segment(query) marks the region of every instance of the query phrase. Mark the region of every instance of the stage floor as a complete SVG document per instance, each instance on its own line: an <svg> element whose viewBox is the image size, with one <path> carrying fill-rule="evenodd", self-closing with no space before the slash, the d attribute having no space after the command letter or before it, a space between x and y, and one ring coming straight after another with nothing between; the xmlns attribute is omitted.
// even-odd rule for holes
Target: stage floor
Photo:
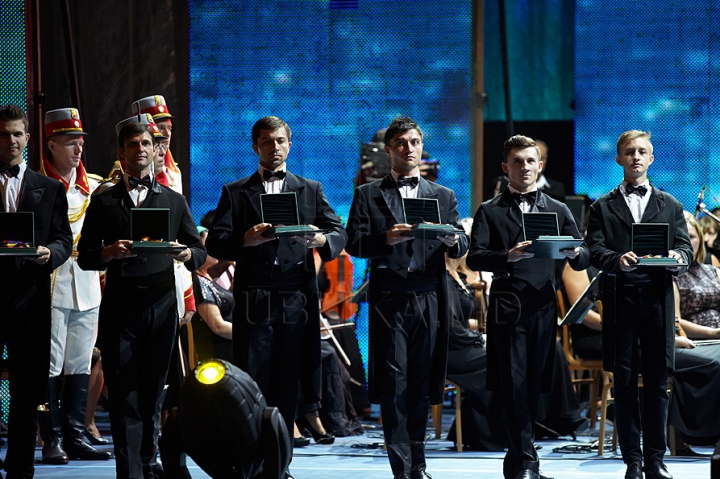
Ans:
<svg viewBox="0 0 720 479"><path fill-rule="evenodd" d="M380 429L370 429L362 436L336 439L336 443L330 446L312 444L308 447L295 449L291 470L296 479L390 479L392 476L386 455L382 450L382 435ZM586 431L574 441L570 438L538 441L542 473L556 479L595 479L624 477L625 467L618 453L607 452L601 457L595 452L552 452L557 448L565 446L587 446L597 439L597 425L595 429ZM434 479L468 479L493 478L502 479L502 461L504 453L477 452L467 451L458 454L450 441L430 439L426 444L428 470ZM36 465L36 478L78 478L115 479L114 461L106 461L72 461L66 466ZM698 448L694 451L705 454L703 457L673 457L666 455L665 460L669 470L675 479L697 479L710 477L710 456L712 448ZM189 460L191 476L197 479L210 477ZM444 414L444 438L453 416L451 410ZM36 452L36 458L40 460L40 448Z"/></svg>

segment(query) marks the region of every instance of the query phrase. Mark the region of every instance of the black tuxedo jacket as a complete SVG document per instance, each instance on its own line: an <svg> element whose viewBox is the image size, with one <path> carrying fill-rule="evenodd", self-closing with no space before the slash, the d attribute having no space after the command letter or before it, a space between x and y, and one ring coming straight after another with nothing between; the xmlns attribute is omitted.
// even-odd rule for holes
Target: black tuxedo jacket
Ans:
<svg viewBox="0 0 720 479"><path fill-rule="evenodd" d="M72 250L73 237L67 214L68 207L66 193L62 183L30 170L25 169L17 211L29 211L34 212L35 246L44 246L51 250L50 260L42 266L27 259L4 257L0 258L0 269L3 273L3 281L0 290L0 344L13 344L12 351L24 350L15 360L24 364L16 364L23 372L17 372L14 388L31 391L34 404L44 403L50 357L51 303L51 272L68 259ZM0 211L5 211L4 205L0 197Z"/></svg>
<svg viewBox="0 0 720 479"><path fill-rule="evenodd" d="M303 357L296 360L302 361L300 376L304 399L309 402L319 401L321 383L319 301L313 251L289 237L283 237L252 247L243 247L245 231L262 222L260 195L266 193L259 172L223 186L214 221L206 240L208 251L211 256L236 262L234 295L235 305L233 316L233 336L236 337L252 326L244 315L248 307L248 295L243 292L253 288L253 279L266 278L273 270L276 257L282 272L298 269L298 263L302 261L302 281L295 286L306 295L307 330L311 333L304 336ZM329 261L337 257L346 245L347 236L338 217L330 206L319 182L286 172L284 192L296 192L301 225L313 225L330 231L324 234L328 242L317 250L323 261ZM241 368L247 370L248 351L241 350L234 362Z"/></svg>
<svg viewBox="0 0 720 479"><path fill-rule="evenodd" d="M67 260L72 251L73 236L67 216L67 198L62 183L28 169L25 170L21 194L17 211L30 211L34 213L35 238L35 246L44 246L51 250L50 260L45 265L39 265L27 259L15 258L0 258L0 267L8 276L2 289L16 311L20 312L40 297L42 302L50 300L50 273ZM0 211L6 210L2 198L0 198ZM6 296L0 292L0 297Z"/></svg>
<svg viewBox="0 0 720 479"><path fill-rule="evenodd" d="M371 259L370 288L371 307L370 319L369 393L373 402L379 401L379 379L392 374L381 361L375 363L374 357L381 357L382 350L394 346L381 317L373 306L374 300L382 294L374 280L382 267L383 274L393 271L397 276L397 286L402 287L403 281L408 275L408 268L414 253L425 273L438 278L438 317L439 323L432 363L425 366L431 368L430 387L431 404L437 404L442 398L447 360L448 334L447 307L445 283L442 279L445 273L445 253L454 258L462 257L467 251L469 240L466 234L460 232L458 243L450 249L438 239L413 240L392 246L386 244L386 233L393 225L405 223L402 207L402 197L391 174L380 180L363 185L356 189L348 221L348 239L347 252L353 256ZM462 231L457 210L457 201L452 190L420 178L418 188L418 198L434 198L438 200L441 223L452 224Z"/></svg>
<svg viewBox="0 0 720 479"><path fill-rule="evenodd" d="M467 259L468 266L474 270L492 272L505 278L494 280L491 287L490 313L495 315L498 297L513 298L513 302L519 301L519 311L539 310L556 301L554 294L538 295L539 290L547 292L551 286L554 290L556 259L525 259L515 262L508 262L508 252L519 242L523 240L520 208L516 206L508 187L500 195L482 204L474 216L470 249ZM536 198L537 212L553 212L557 214L560 234L577 238L581 237L572 215L567 206L551 198L539 191ZM506 328L499 326L488 318L488 376L487 381L489 390L498 390L500 378L496 356L493 351L495 341L493 335L508 334ZM543 391L549 391L551 387L554 358L554 343L536 346L548 348L548 358L543 373ZM575 271L587 268L590 263L590 252L583 242L578 256L568 262Z"/></svg>
<svg viewBox="0 0 720 479"><path fill-rule="evenodd" d="M346 248L349 254L356 257L370 259L374 268L382 267L387 268L402 277L407 277L409 267L413 254L418 257L410 245L418 243L417 239L392 246L386 244L386 235L393 225L405 223L400 192L392 176L388 175L381 180L360 186L356 190L348 221L348 244ZM458 229L462 230L457 211L457 202L454 191L420 177L418 188L418 198L438 199L440 211L440 219L443 224L452 224ZM461 257L467 250L469 242L468 236L460 232L458 244L448 250L439 239L425 239L423 251L419 257L424 261L419 264L432 272L442 274L445 270L444 255L446 251L453 258Z"/></svg>
<svg viewBox="0 0 720 479"><path fill-rule="evenodd" d="M616 188L598 199L590 206L587 240L591 252L593 265L604 272L604 280L601 286L601 296L603 303L603 359L605 369L612 371L616 352L614 336L616 313L616 297L622 293L617 287L619 281L632 281L619 269L619 260L622 255L632 250L632 226L634 220L621 192ZM673 196L652 187L649 202L641 220L642 223L668 223L670 227L670 248L682 255L686 264L692 263L693 254L682 206ZM666 364L671 370L674 366L674 301L672 283L672 273L654 268L650 273L656 275L664 285L665 295ZM637 273L649 268L638 268Z"/></svg>
<svg viewBox="0 0 720 479"><path fill-rule="evenodd" d="M105 264L101 260L101 253L104 246L109 246L121 239L130 239L130 210L135 207L127 191L125 182L121 180L114 186L94 196L87 210L78 246L78 263L83 270L107 270L104 296L116 293L115 286L129 280L152 282L153 275L167 272L173 268L173 259L164 254L139 254L135 257L109 261ZM191 258L185 262L186 269L193 271L205 262L206 252L197 231L194 221L184 197L168 188L159 184L153 178L153 184L140 208L170 208L169 223L170 236L167 240L176 241L187 246L192 252Z"/></svg>
<svg viewBox="0 0 720 479"><path fill-rule="evenodd" d="M529 259L512 262L507 261L508 253L518 242L523 241L520 207L515 206L510 190L506 188L500 195L481 204L474 217L470 249L467 259L468 266L474 270L491 272L509 276L509 282L514 290L521 291L528 286L538 290L544 287L549 283L554 285L555 259ZM549 197L542 192L538 192L536 203L538 212L553 212L557 214L560 234L577 238L581 237L572 215L567 206ZM584 243L580 249L580 254L569 262L573 269L580 270L587 268L590 263L590 254ZM531 293L520 296L521 301L528 298Z"/></svg>

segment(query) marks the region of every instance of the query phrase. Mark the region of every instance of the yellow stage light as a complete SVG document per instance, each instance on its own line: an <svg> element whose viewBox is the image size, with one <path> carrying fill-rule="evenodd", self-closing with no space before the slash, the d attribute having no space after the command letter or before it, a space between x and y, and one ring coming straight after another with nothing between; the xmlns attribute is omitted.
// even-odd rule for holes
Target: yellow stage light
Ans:
<svg viewBox="0 0 720 479"><path fill-rule="evenodd" d="M199 382L206 385L215 384L222 380L226 373L225 367L221 362L212 360L200 365L196 370L196 377Z"/></svg>

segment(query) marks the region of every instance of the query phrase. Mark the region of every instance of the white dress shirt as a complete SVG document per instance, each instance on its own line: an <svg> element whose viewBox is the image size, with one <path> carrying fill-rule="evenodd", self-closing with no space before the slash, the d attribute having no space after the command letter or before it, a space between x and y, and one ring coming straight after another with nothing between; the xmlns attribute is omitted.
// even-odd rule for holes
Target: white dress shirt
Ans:
<svg viewBox="0 0 720 479"><path fill-rule="evenodd" d="M143 185L138 185L138 187L132 190L129 183L129 176L127 172L125 172L123 177L125 185L128 190L129 195L135 207L139 207L144 201L148 193L148 189Z"/></svg>
<svg viewBox="0 0 720 479"><path fill-rule="evenodd" d="M262 180L264 188L266 193L271 194L282 193L284 189L285 179L281 179L276 177L271 178L270 180L266 181L263 176L266 169L260 164L258 171ZM271 171L282 171L287 173L287 168L285 162L276 170L268 170Z"/></svg>
<svg viewBox="0 0 720 479"><path fill-rule="evenodd" d="M524 200L518 203L521 211L525 213L531 212L533 209L531 204L527 200L523 199ZM508 189L513 193L524 194L533 193L537 194L537 184L534 190L525 192L521 192L512 187L513 186L508 185Z"/></svg>
<svg viewBox="0 0 720 479"><path fill-rule="evenodd" d="M418 177L418 184L414 186L398 186L399 191L402 198L417 198L418 194L419 186L419 174L417 175L412 175ZM411 258L410 263L408 267L408 271L417 271L421 269L417 259L414 254ZM397 185L399 176L405 176L403 175L399 175L395 170L391 170L392 176Z"/></svg>
<svg viewBox="0 0 720 479"><path fill-rule="evenodd" d="M27 165L24 161L19 164L19 174L16 176L12 176L8 174L0 174L0 190L2 196L5 212L16 212L18 207L20 197L22 188L22 183L27 166Z"/></svg>
<svg viewBox="0 0 720 479"><path fill-rule="evenodd" d="M640 186L645 186L647 189L647 193L643 196L636 192L628 195L625 189L628 182L623 181L620 186L620 191L636 223L640 223L645 210L649 202L652 191L652 187L649 182L649 180L645 180Z"/></svg>
<svg viewBox="0 0 720 479"><path fill-rule="evenodd" d="M417 198L419 186L419 174L412 176L418 177L418 185L412 186L405 186L401 187L398 185L399 190L402 198ZM395 170L391 170L391 173L394 180L397 184L399 176L405 176L398 174Z"/></svg>

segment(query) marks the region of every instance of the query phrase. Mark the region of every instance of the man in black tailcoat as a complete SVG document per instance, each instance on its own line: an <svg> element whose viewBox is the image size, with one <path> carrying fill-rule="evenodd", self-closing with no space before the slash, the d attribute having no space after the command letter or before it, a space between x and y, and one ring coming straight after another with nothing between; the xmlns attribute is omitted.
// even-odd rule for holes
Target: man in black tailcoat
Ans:
<svg viewBox="0 0 720 479"><path fill-rule="evenodd" d="M371 259L370 288L370 333L369 390L371 402L380 403L385 441L392 471L396 479L420 479L427 478L424 446L429 406L442 402L447 356L448 332L446 303L444 293L445 253L456 259L467 252L468 238L460 226L455 195L452 190L427 181L421 177L419 168L423 147L423 135L418 125L409 117L399 117L392 121L385 134L385 150L391 158L392 172L382 179L356 188L347 227L349 240L346 249L352 256ZM423 239L407 235L413 226L404 221L402 198L430 198L438 200L441 223L454 225L458 233Z"/></svg>
<svg viewBox="0 0 720 479"><path fill-rule="evenodd" d="M532 243L523 239L522 212L555 212L561 235L581 238L571 213L565 205L549 197L537 189L537 177L542 168L539 148L531 138L517 135L504 142L502 169L509 177L509 184L499 196L483 203L475 214L467 263L473 270L494 272L487 321L488 390L499 392L506 414L508 452L505 457L503 471L506 479L544 479L539 470L539 460L533 443L535 418L541 392L549 392L551 388L557 321L554 275L556 259L533 259L533 253L524 250ZM562 250L575 270L585 269L590 263L589 251L582 245L574 249Z"/></svg>
<svg viewBox="0 0 720 479"><path fill-rule="evenodd" d="M21 109L14 105L0 106L0 211L7 213L20 212L34 212L34 217L36 257L0 257L0 269L3 273L3 285L0 289L0 346L7 344L10 396L8 435L8 451L4 464L8 479L33 478L37 409L44 403L50 359L51 309L51 297L50 280L52 272L69 258L72 250L72 233L67 215L68 205L63 184L31 170L27 166L22 155L29 138L27 117Z"/></svg>
<svg viewBox="0 0 720 479"><path fill-rule="evenodd" d="M109 395L109 409L118 478L153 479L152 469L156 462L161 400L179 320L176 302L173 260L181 261L190 272L205 262L206 254L185 198L167 187L158 184L150 172L155 146L153 132L145 123L129 123L118 132L119 156L125 160L127 167L122 179L114 186L94 196L87 211L78 246L78 264L85 270L106 270L105 288L99 315L99 342L103 357L103 369ZM130 216L132 208L169 208L169 239L172 245L186 247L178 252L166 254L135 253L132 248Z"/></svg>
<svg viewBox="0 0 720 479"><path fill-rule="evenodd" d="M616 162L623 168L624 178L620 186L599 198L590 208L587 238L594 265L605 273L601 291L603 306L603 353L604 369L614 372L615 417L622 457L627 466L626 479L642 479L644 470L646 479L672 479L663 462L666 445L666 430L668 401L667 374L674 366L674 340L675 332L673 287L672 275L680 271L681 267L646 267L637 265L638 257L632 250L632 223L665 223L669 225L669 256L687 265L691 263L693 254L682 206L674 197L651 186L646 173L655 159L649 133L637 130L630 130L622 134L618 140ZM641 415L638 401L638 373L642 374L644 403ZM642 450L640 443L641 430L643 438Z"/></svg>
<svg viewBox="0 0 720 479"><path fill-rule="evenodd" d="M289 431L293 431L299 380L306 403L320 402L321 374L319 300L313 254L315 248L324 262L338 256L345 246L347 236L338 217L328 203L320 183L287 172L286 159L292 144L291 128L278 117L270 116L258 120L252 128L252 147L261 164L252 175L224 186L206 242L208 252L212 257L236 262L234 289L235 306L233 314L233 351L235 363L256 381L269 406L278 407ZM300 223L318 228L326 232L308 236L276 237L268 232L274 225L262 221L260 194L294 192L296 196Z"/></svg>

